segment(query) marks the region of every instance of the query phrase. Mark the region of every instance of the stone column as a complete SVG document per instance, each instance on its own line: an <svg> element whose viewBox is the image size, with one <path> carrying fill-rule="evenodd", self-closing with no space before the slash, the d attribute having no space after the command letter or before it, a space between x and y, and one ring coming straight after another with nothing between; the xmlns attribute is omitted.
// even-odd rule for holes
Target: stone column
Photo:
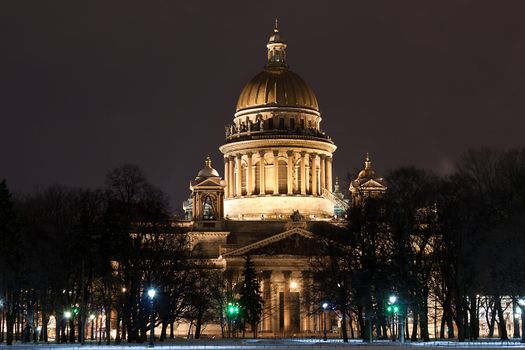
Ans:
<svg viewBox="0 0 525 350"><path fill-rule="evenodd" d="M262 328L263 332L268 332L268 333L272 331L271 318L272 320L272 309L271 286L271 278L272 270L264 270L263 273L263 296L264 306L262 318Z"/></svg>
<svg viewBox="0 0 525 350"><path fill-rule="evenodd" d="M274 172L274 185L273 183L274 189L273 193L274 195L279 194L279 188L278 165L278 157L279 151L273 151L273 160L274 166L273 164Z"/></svg>
<svg viewBox="0 0 525 350"><path fill-rule="evenodd" d="M326 187L325 181L326 177L325 168L325 159L326 159L325 155L320 155L320 187L319 192L321 195L323 191Z"/></svg>
<svg viewBox="0 0 525 350"><path fill-rule="evenodd" d="M313 284L311 278L311 272L307 271L302 271L302 296L305 302L301 305L305 305L304 309L301 309L301 318L303 318L303 327L302 332L308 332L312 331L312 324L311 320L312 316L311 307L311 289Z"/></svg>
<svg viewBox="0 0 525 350"><path fill-rule="evenodd" d="M252 195L253 189L253 178L252 163L252 159L253 155L251 152L247 153L248 159L247 165L248 163L247 170L247 181L246 185L247 189L247 195Z"/></svg>
<svg viewBox="0 0 525 350"><path fill-rule="evenodd" d="M288 157L287 176L287 194L289 195L293 194L293 182L294 162L294 152L292 151L288 151L287 153Z"/></svg>
<svg viewBox="0 0 525 350"><path fill-rule="evenodd" d="M326 186L327 190L331 193L333 191L332 184L332 158L331 156L327 156L326 159Z"/></svg>
<svg viewBox="0 0 525 350"><path fill-rule="evenodd" d="M229 156L229 189L230 187L229 192L230 198L233 198L235 193L234 182L234 161L232 156Z"/></svg>
<svg viewBox="0 0 525 350"><path fill-rule="evenodd" d="M265 183L265 172L264 157L266 152L265 151L259 151L260 159L259 165L260 164L259 171L259 175L260 185L259 183L260 190L260 194L262 195L266 194Z"/></svg>
<svg viewBox="0 0 525 350"><path fill-rule="evenodd" d="M306 166L307 156L306 152L301 152L300 172L301 183L300 186L300 193L303 195L307 194L306 193Z"/></svg>
<svg viewBox="0 0 525 350"><path fill-rule="evenodd" d="M310 166L312 175L311 182L311 194L315 196L319 195L318 194L317 187L317 154L312 154L311 157L311 162Z"/></svg>
<svg viewBox="0 0 525 350"><path fill-rule="evenodd" d="M237 154L235 158L236 169L235 190L236 197L242 196L242 187L241 183L242 171L241 154Z"/></svg>
<svg viewBox="0 0 525 350"><path fill-rule="evenodd" d="M227 186L226 189L225 194L226 198L229 198L230 196L230 192L229 173L229 158L225 156L224 159L224 171L226 186Z"/></svg>
<svg viewBox="0 0 525 350"><path fill-rule="evenodd" d="M192 217L189 219L193 220L197 220L198 218L199 213L198 212L198 205L197 205L200 200L200 197L198 191L196 194L195 192L193 196L192 209Z"/></svg>
<svg viewBox="0 0 525 350"><path fill-rule="evenodd" d="M285 336L290 330L291 317L290 312L290 300L289 296L290 292L290 281L291 271L283 271L284 279L283 297L284 301L283 306L284 326L284 330Z"/></svg>

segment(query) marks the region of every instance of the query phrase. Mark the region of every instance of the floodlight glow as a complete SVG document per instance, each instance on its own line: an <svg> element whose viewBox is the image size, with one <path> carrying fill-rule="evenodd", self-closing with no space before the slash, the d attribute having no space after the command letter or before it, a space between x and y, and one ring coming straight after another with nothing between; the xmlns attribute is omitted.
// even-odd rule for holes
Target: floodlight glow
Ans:
<svg viewBox="0 0 525 350"><path fill-rule="evenodd" d="M149 289L147 293L150 299L153 299L155 297L156 293L157 292L153 289Z"/></svg>
<svg viewBox="0 0 525 350"><path fill-rule="evenodd" d="M89 317L90 320L94 320L96 316L94 315L96 314L91 314Z"/></svg>
<svg viewBox="0 0 525 350"><path fill-rule="evenodd" d="M72 313L69 311L65 311L64 313L64 317L67 319L71 318Z"/></svg>
<svg viewBox="0 0 525 350"><path fill-rule="evenodd" d="M524 306L525 306L525 299L519 299L518 302L519 305Z"/></svg>
<svg viewBox="0 0 525 350"><path fill-rule="evenodd" d="M396 303L397 299L398 298L394 295L393 295L389 297L389 302L392 304Z"/></svg>
<svg viewBox="0 0 525 350"><path fill-rule="evenodd" d="M325 309L325 311L328 307L329 306L328 303L326 303L326 302L322 304L323 309Z"/></svg>

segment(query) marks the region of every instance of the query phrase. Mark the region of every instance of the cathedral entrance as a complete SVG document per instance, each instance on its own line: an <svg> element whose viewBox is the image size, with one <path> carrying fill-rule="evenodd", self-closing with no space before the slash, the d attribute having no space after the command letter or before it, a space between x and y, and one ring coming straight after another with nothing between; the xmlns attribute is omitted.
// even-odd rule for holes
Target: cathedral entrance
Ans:
<svg viewBox="0 0 525 350"><path fill-rule="evenodd" d="M288 293L288 301L285 303L284 292L279 292L279 333L300 333L300 325L301 321L300 316L300 299L299 292L292 292ZM285 320L289 317L289 321Z"/></svg>

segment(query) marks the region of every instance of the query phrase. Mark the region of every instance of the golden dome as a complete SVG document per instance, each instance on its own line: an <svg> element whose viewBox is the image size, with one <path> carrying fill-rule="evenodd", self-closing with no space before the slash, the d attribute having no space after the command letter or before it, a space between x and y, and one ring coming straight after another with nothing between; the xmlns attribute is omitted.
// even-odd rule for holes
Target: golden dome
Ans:
<svg viewBox="0 0 525 350"><path fill-rule="evenodd" d="M371 165L371 163L368 152L367 151L365 162L365 168L359 172L358 177L358 179L364 179L362 178L371 179L376 179L376 174L374 170L372 170Z"/></svg>
<svg viewBox="0 0 525 350"><path fill-rule="evenodd" d="M256 76L243 88L237 103L236 111L250 108L278 106L283 107L297 107L313 109L319 111L318 103L315 95L313 91L300 76L286 68L278 68L268 67Z"/></svg>
<svg viewBox="0 0 525 350"><path fill-rule="evenodd" d="M267 45L268 51L268 61L264 70L253 78L243 89L238 100L236 110L237 112L244 109L262 107L296 107L312 109L319 112L319 108L316 97L313 91L300 76L290 70L286 62L286 44L278 28L278 24L276 19L276 24L273 32L270 37Z"/></svg>
<svg viewBox="0 0 525 350"><path fill-rule="evenodd" d="M206 159L205 163L205 167L198 172L197 178L201 178L218 177L220 176L218 172L215 169L211 167L211 160L209 156Z"/></svg>

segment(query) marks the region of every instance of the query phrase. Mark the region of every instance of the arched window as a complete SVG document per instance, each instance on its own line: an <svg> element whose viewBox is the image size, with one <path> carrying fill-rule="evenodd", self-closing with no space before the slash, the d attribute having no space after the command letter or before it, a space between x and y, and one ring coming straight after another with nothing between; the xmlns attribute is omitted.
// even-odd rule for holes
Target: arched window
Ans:
<svg viewBox="0 0 525 350"><path fill-rule="evenodd" d="M208 195L207 194L204 198L202 205L202 209L203 217L204 220L211 220L215 219L215 217L212 198Z"/></svg>
<svg viewBox="0 0 525 350"><path fill-rule="evenodd" d="M287 163L282 160L278 162L278 193L281 194L286 194L287 192Z"/></svg>

